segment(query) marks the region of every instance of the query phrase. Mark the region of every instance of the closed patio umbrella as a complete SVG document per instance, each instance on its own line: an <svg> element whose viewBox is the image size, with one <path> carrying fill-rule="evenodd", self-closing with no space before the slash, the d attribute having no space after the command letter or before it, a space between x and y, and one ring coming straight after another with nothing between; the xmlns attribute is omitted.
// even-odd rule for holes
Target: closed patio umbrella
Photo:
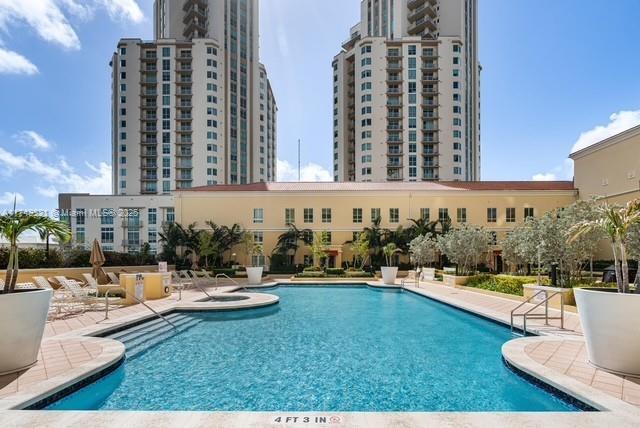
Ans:
<svg viewBox="0 0 640 428"><path fill-rule="evenodd" d="M90 256L90 262L93 268L92 271L92 276L96 279L99 284L106 284L110 281L107 276L102 267L105 262L105 257L100 245L97 239L94 239Z"/></svg>

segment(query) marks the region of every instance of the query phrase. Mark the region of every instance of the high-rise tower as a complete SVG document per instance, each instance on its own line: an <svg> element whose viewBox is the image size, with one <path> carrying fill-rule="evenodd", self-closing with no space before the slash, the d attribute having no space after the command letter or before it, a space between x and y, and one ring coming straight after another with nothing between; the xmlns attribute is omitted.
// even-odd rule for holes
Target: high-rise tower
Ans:
<svg viewBox="0 0 640 428"><path fill-rule="evenodd" d="M113 186L114 194L162 194L172 190L211 184L234 184L276 180L276 116L277 108L265 67L259 61L258 0L157 0L154 4L154 40L121 39L112 60L113 86L112 112Z"/></svg>
<svg viewBox="0 0 640 428"><path fill-rule="evenodd" d="M333 116L334 180L339 181L480 180L480 68L477 52L477 0L362 0L361 5L361 22L351 28L349 39L344 42L341 51L333 60Z"/></svg>

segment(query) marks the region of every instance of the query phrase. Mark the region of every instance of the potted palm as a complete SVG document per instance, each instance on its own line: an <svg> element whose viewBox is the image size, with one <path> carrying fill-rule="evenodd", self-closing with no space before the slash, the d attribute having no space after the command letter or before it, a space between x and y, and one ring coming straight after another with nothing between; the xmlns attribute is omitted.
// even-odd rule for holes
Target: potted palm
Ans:
<svg viewBox="0 0 640 428"><path fill-rule="evenodd" d="M383 283L387 285L395 285L398 270L398 266L393 266L393 261L395 255L403 251L397 247L395 243L389 243L383 247L383 253L385 257L386 266L381 267L381 270L383 279Z"/></svg>
<svg viewBox="0 0 640 428"><path fill-rule="evenodd" d="M253 233L249 232L245 232L242 241L245 248L245 253L248 260L246 266L247 277L249 285L257 285L261 284L262 280L263 266L252 266L254 256L259 256L263 254L262 245L256 242Z"/></svg>
<svg viewBox="0 0 640 428"><path fill-rule="evenodd" d="M590 362L596 366L614 372L636 376L640 374L640 336L637 329L640 324L640 292L637 288L635 294L631 294L627 257L628 257L628 240L636 224L640 223L640 200L630 201L625 207L605 204L598 206L596 219L580 222L571 228L569 240L574 240L582 235L595 230L605 231L613 251L616 275L617 289L575 288L574 293L585 338Z"/></svg>
<svg viewBox="0 0 640 428"><path fill-rule="evenodd" d="M69 228L65 223L40 215L15 211L15 202L13 213L0 216L0 235L7 240L10 250L4 286L0 291L0 375L19 371L29 367L36 363L47 317L52 291L39 289L27 290L16 289L16 284L19 272L19 257L18 244L20 236L28 231L33 231L39 234L53 236L61 242L67 242L71 235Z"/></svg>

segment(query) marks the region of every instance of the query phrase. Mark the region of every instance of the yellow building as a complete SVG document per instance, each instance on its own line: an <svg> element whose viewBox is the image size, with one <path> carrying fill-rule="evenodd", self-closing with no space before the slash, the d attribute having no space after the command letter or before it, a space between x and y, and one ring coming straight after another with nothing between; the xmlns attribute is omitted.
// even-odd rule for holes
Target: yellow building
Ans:
<svg viewBox="0 0 640 428"><path fill-rule="evenodd" d="M640 125L571 154L570 158L574 161L574 178L575 186L579 191L579 198L584 199L589 199L593 197L604 197L607 202L623 204L631 200L640 198Z"/></svg>
<svg viewBox="0 0 640 428"><path fill-rule="evenodd" d="M340 266L343 261L352 261L352 255L347 242L353 239L355 233L370 225L375 217L381 217L381 227L394 230L399 226L407 227L411 225L410 219L424 218L431 220L449 217L454 227L463 222L484 227L493 232L498 243L511 230L528 216L538 216L550 210L572 204L578 196L572 182L399 182L395 183L349 182L305 183L259 183L243 185L218 185L175 191L175 209L176 221L184 225L195 223L198 228L207 228L206 222L210 220L217 224L230 226L237 223L249 231L253 231L257 241L263 243L266 259L253 260L254 264L269 265L268 257L275 247L278 237L294 223L299 229L330 232L329 265ZM501 269L500 249L496 245L489 262L494 268ZM292 262L298 264L309 260L309 249L301 248ZM236 260L241 263L249 262L238 248Z"/></svg>

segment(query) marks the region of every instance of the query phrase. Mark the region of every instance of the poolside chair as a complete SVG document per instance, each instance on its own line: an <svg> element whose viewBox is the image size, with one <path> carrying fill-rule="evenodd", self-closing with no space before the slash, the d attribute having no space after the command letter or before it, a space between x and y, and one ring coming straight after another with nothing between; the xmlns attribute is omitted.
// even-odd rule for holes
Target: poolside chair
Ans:
<svg viewBox="0 0 640 428"><path fill-rule="evenodd" d="M211 278L207 278L202 272L198 272L193 270L188 270L187 273L191 278L194 283L197 284L204 286L212 285L215 283L215 279Z"/></svg>
<svg viewBox="0 0 640 428"><path fill-rule="evenodd" d="M112 284L119 285L120 285L120 280L118 276L115 273L111 272L107 272L107 275Z"/></svg>
<svg viewBox="0 0 640 428"><path fill-rule="evenodd" d="M50 316L55 317L72 313L77 313L78 303L75 297L63 287L55 290L47 278L42 276L35 276L33 279L36 286L41 289L46 289L53 290L50 309Z"/></svg>
<svg viewBox="0 0 640 428"><path fill-rule="evenodd" d="M86 311L87 308L91 309L100 304L103 303L102 299L98 298L97 295L90 295L90 288L83 288L78 281L68 279L63 276L56 276L55 278L70 295L69 301L72 303L76 303L82 306L82 312Z"/></svg>
<svg viewBox="0 0 640 428"><path fill-rule="evenodd" d="M176 271L171 271L172 284L172 288L179 291L179 300L181 300L181 295L183 290L188 288L193 287L194 284L192 280L184 278L180 273Z"/></svg>

